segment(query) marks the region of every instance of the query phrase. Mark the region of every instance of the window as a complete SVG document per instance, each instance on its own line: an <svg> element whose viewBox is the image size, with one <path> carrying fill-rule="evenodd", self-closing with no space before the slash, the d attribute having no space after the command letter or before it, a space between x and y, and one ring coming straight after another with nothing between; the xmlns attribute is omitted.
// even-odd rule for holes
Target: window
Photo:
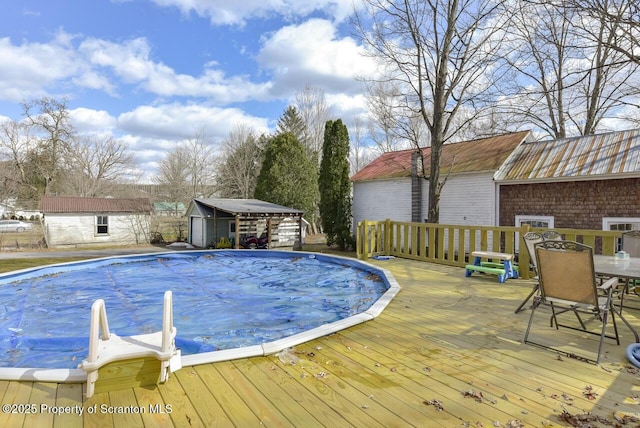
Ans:
<svg viewBox="0 0 640 428"><path fill-rule="evenodd" d="M520 227L525 224L528 224L531 228L535 228L550 229L554 228L554 216L527 215L515 215L515 226ZM520 240L518 236L515 243L515 251L518 252Z"/></svg>
<svg viewBox="0 0 640 428"><path fill-rule="evenodd" d="M516 215L515 220L515 226L519 227L525 224L529 225L533 228L554 228L554 216L523 215Z"/></svg>
<svg viewBox="0 0 640 428"><path fill-rule="evenodd" d="M624 217L603 217L603 223L602 230L620 231L624 232L632 230L640 230L640 218ZM622 244L621 239L616 239L615 250L616 252L622 250Z"/></svg>
<svg viewBox="0 0 640 428"><path fill-rule="evenodd" d="M97 215L97 234L108 234L108 216L101 215Z"/></svg>

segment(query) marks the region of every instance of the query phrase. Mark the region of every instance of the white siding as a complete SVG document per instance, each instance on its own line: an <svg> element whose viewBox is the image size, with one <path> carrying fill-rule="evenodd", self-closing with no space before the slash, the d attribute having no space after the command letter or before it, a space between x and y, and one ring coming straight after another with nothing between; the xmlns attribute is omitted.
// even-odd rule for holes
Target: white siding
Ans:
<svg viewBox="0 0 640 428"><path fill-rule="evenodd" d="M496 186L492 179L492 173L471 173L453 175L449 177L442 191L440 205L440 224L447 224L496 226ZM387 219L411 222L411 180L407 178L356 182L353 187L353 210L354 224L364 220L378 221ZM426 220L428 209L428 202L429 184L427 180L422 180L422 219Z"/></svg>
<svg viewBox="0 0 640 428"><path fill-rule="evenodd" d="M496 186L492 179L493 173L470 173L450 176L443 188L440 203L440 224L496 226ZM424 200L428 201L428 183L425 182L423 188ZM423 204L423 213L427 212L428 203Z"/></svg>
<svg viewBox="0 0 640 428"><path fill-rule="evenodd" d="M364 220L379 221L389 219L397 221L411 221L411 182L410 178L397 178L399 179L379 180L355 182L353 186L353 213L354 227L360 222Z"/></svg>
<svg viewBox="0 0 640 428"><path fill-rule="evenodd" d="M108 234L96 234L96 214L60 214L50 213L45 216L44 222L47 244L51 247L74 247L90 245L129 245L149 242L150 222L150 216L143 214L115 214L103 213L99 214L108 216Z"/></svg>

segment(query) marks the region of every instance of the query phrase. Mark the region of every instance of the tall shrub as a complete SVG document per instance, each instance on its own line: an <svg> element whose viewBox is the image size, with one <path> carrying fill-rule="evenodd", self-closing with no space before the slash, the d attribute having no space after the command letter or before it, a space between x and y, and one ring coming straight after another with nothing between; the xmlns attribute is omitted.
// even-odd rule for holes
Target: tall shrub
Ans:
<svg viewBox="0 0 640 428"><path fill-rule="evenodd" d="M302 145L293 134L287 132L275 136L267 145L261 170L257 180L254 196L259 199L293 208L302 210L306 213L314 213L318 190L317 186L318 174L317 165L308 158Z"/></svg>
<svg viewBox="0 0 640 428"><path fill-rule="evenodd" d="M351 244L351 223L352 219L349 171L349 135L346 127L340 119L334 121L327 121L325 127L322 158L318 183L320 194L320 214L324 232L328 245L337 244L340 250L344 250Z"/></svg>

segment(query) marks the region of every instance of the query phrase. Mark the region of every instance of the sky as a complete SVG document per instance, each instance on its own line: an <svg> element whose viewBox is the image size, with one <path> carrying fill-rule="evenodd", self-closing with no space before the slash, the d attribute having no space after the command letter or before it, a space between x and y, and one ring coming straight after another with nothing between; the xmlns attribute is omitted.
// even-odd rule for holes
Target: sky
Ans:
<svg viewBox="0 0 640 428"><path fill-rule="evenodd" d="M48 97L66 100L74 128L79 133L112 135L123 140L134 153L145 182L151 182L158 164L177 143L202 133L216 148L235 126L242 124L253 127L259 133L272 131L286 107L294 102L295 94L308 86L322 89L335 118L346 122L364 111L363 82L358 78L370 76L376 69L354 35L349 19L359 0L22 0L3 2L0 18L0 119L21 120L22 102Z"/></svg>

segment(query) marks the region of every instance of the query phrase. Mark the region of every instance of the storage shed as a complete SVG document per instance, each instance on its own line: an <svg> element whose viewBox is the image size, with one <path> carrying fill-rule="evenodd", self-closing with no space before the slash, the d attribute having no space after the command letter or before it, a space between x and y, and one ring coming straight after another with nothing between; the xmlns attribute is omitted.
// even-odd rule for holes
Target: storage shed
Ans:
<svg viewBox="0 0 640 428"><path fill-rule="evenodd" d="M148 243L150 239L150 219L152 208L149 198L96 198L44 196L41 200L40 209L43 215L43 223L46 242L49 247L78 247L94 245L128 245L144 243Z"/></svg>
<svg viewBox="0 0 640 428"><path fill-rule="evenodd" d="M188 226L188 242L197 247L222 248L265 248L294 247L300 245L303 241L303 211L255 199L232 199L196 198L191 201L187 210Z"/></svg>

